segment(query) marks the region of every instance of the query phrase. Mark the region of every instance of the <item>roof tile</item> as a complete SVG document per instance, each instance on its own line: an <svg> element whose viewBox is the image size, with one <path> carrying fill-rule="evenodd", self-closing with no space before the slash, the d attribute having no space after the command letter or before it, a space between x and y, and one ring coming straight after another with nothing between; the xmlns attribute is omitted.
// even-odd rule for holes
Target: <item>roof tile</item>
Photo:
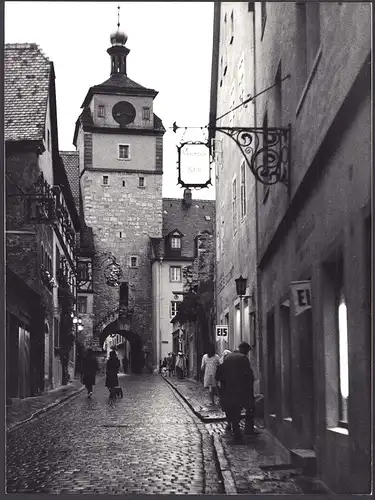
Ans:
<svg viewBox="0 0 375 500"><path fill-rule="evenodd" d="M4 109L5 139L14 141L23 140L38 140L44 137L45 124L51 67L51 62L44 54L38 45L34 43L14 44L5 44L4 59Z"/></svg>

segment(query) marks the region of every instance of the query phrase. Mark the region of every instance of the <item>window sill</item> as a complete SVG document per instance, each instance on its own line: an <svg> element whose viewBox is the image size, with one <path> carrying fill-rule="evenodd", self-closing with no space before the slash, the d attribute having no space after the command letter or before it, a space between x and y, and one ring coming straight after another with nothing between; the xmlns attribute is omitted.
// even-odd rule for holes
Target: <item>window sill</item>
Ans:
<svg viewBox="0 0 375 500"><path fill-rule="evenodd" d="M138 186L139 189L144 189L147 187L145 186Z"/></svg>
<svg viewBox="0 0 375 500"><path fill-rule="evenodd" d="M344 435L349 435L349 433L348 429L341 427L329 427L331 428L327 428L327 431L333 432Z"/></svg>
<svg viewBox="0 0 375 500"><path fill-rule="evenodd" d="M312 81L315 75L318 64L322 55L322 43L318 49L317 54L315 58L309 75L303 90L299 101L297 105L296 112L296 116L298 116Z"/></svg>
<svg viewBox="0 0 375 500"><path fill-rule="evenodd" d="M129 161L132 159L130 158L116 158L120 161Z"/></svg>

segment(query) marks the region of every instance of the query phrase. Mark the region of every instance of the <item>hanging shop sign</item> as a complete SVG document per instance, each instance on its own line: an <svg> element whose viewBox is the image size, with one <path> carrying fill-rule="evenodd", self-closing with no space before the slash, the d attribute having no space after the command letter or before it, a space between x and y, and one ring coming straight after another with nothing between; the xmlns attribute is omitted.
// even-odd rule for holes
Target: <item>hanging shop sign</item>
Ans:
<svg viewBox="0 0 375 500"><path fill-rule="evenodd" d="M189 187L198 188L208 187L211 183L211 172L210 149L208 142L201 142L187 141L189 142L184 142L177 146L178 152L178 182L182 187L191 188Z"/></svg>
<svg viewBox="0 0 375 500"><path fill-rule="evenodd" d="M294 316L298 316L306 310L311 308L311 283L310 279L305 281L296 281L290 283L290 287L294 312Z"/></svg>

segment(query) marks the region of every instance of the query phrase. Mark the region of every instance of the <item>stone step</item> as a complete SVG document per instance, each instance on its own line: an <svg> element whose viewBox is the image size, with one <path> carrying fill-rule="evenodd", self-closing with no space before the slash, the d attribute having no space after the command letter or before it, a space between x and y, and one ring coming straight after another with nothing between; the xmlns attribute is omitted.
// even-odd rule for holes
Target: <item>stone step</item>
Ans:
<svg viewBox="0 0 375 500"><path fill-rule="evenodd" d="M312 449L290 449L290 454L292 462L296 467L301 469L303 474L310 476L315 476L317 471L316 462L316 452Z"/></svg>

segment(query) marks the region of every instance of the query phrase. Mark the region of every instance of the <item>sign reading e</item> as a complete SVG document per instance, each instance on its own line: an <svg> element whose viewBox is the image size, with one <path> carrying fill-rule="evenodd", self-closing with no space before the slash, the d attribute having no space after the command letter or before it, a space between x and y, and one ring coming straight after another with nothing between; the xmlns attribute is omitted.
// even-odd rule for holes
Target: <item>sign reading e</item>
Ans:
<svg viewBox="0 0 375 500"><path fill-rule="evenodd" d="M311 283L310 279L305 281L298 281L290 283L290 288L292 296L292 300L294 308L294 315L297 316L302 313L306 310L311 308Z"/></svg>
<svg viewBox="0 0 375 500"><path fill-rule="evenodd" d="M216 325L216 340L228 340L228 335L229 329L228 325Z"/></svg>

